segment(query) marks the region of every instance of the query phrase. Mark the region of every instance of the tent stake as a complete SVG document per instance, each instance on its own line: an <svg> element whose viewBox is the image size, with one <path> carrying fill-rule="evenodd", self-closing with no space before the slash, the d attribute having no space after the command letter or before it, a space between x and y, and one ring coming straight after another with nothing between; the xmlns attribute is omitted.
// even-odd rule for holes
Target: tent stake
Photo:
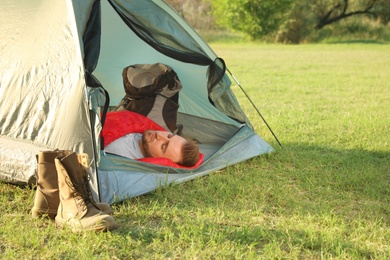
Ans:
<svg viewBox="0 0 390 260"><path fill-rule="evenodd" d="M259 110L251 99L243 88L239 82L235 77L230 71L229 69L226 69L234 80L239 87L245 95L246 97L250 102L255 110L256 110L258 114L261 118L273 136L279 145L280 147L284 147L282 145L267 122L260 112Z"/></svg>

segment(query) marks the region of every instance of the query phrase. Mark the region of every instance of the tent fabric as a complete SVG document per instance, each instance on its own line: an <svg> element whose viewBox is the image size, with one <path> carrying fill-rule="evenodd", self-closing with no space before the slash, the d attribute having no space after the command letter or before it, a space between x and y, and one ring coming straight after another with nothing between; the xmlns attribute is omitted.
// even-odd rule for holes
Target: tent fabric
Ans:
<svg viewBox="0 0 390 260"><path fill-rule="evenodd" d="M169 65L177 72L181 81L186 88L179 93L187 92L182 103L193 103L190 105L180 108L182 112L202 116L204 109L206 114L211 114L207 111L214 111L216 107L223 113L213 113L213 117L218 120L226 121L226 115L240 122L248 121L230 89L231 81L225 73L225 68L221 60L188 24L171 8L162 1L143 1L159 7L152 17L158 17L146 24L137 23L140 28L148 28L152 33L156 29L150 29L158 26L172 32L168 34L161 34L160 38L164 37L168 39L160 42L167 42L175 32L186 31L183 35L179 34L181 41L186 42L185 46L196 46L193 52L207 55L210 60L209 65L204 66L176 60L176 56L168 56L160 52L162 46L157 46L157 42L151 45L144 43L135 33L123 33L130 31L128 27L107 2L102 1L102 28L101 51L98 65L94 74L106 88L110 89L110 98L114 106L118 104L123 97L124 92L116 86L123 84L117 75L121 75L122 69L131 64L151 64L159 62ZM125 1L128 9L136 8L142 1ZM216 84L213 79L220 78L222 73L223 80L210 90L207 88ZM159 22L167 20L169 16L177 22L165 23ZM189 52L180 54L189 56ZM210 97L213 101L213 106L209 101ZM200 87L206 84L208 87ZM201 52L196 51L201 48ZM177 54L181 50L176 50Z"/></svg>
<svg viewBox="0 0 390 260"><path fill-rule="evenodd" d="M34 174L35 156L39 150L51 150L59 147L92 154L92 145L91 131L85 85L82 56L73 13L72 3L68 1L57 3L53 1L7 1L1 3L0 46L0 164L1 174L0 178L17 182L32 179Z"/></svg>
<svg viewBox="0 0 390 260"><path fill-rule="evenodd" d="M163 185L188 181L273 150L271 146L255 133L248 119L242 110L231 88L232 82L226 72L226 65L186 21L162 0L66 0L62 1L42 0L7 0L0 3L0 165L0 179L8 182L19 183L34 183L36 167L35 155L42 150L68 149L89 155L92 194L97 200L112 203L134 196L146 193ZM101 116L105 103L115 107L124 95L121 72L129 64L151 64L159 62L171 66L177 73L183 85L179 99L179 109L177 123L184 125L183 134L198 139L205 160L200 166L190 170L150 164L103 153L100 136L105 118Z"/></svg>
<svg viewBox="0 0 390 260"><path fill-rule="evenodd" d="M185 21L175 12L167 6L158 1L133 1L113 0L109 1L125 22L134 32L138 36L155 49L169 57L185 62L208 66L208 89L210 93L216 85L221 87L218 83L225 74L225 65L222 59L215 56L208 46L200 46L205 42L201 39L195 40L199 37ZM237 110L238 103L228 89L223 87L219 94L210 96L215 103L221 103L218 107L224 109L223 112L231 117L236 119L241 122L248 121L240 109ZM205 50L213 54L209 57ZM168 17L163 11L169 12ZM225 86L228 79L225 77ZM223 96L224 98L218 99Z"/></svg>
<svg viewBox="0 0 390 260"><path fill-rule="evenodd" d="M155 165L148 165L122 157L102 153L99 170L99 174L100 196L101 200L111 204L122 201L128 198L141 195L152 191L159 187L164 187L172 183L178 184L196 179L231 165L242 162L250 158L266 153L274 151L264 140L257 135L248 127L244 126L235 134L235 138L230 140L221 148L217 145L209 144L209 147L201 148L205 155L205 162L194 171L188 171L183 169L166 167ZM128 178L127 172L131 171L132 178Z"/></svg>
<svg viewBox="0 0 390 260"><path fill-rule="evenodd" d="M183 27L183 23L179 23L175 18L175 14L172 9L166 9L170 15L158 15L161 14L165 14L164 7L159 1L137 1L115 0L109 0L110 3L119 14L126 24L143 40L148 44L162 53L168 56L179 60L185 62L201 65L209 65L212 61L197 42L193 40L188 30Z"/></svg>

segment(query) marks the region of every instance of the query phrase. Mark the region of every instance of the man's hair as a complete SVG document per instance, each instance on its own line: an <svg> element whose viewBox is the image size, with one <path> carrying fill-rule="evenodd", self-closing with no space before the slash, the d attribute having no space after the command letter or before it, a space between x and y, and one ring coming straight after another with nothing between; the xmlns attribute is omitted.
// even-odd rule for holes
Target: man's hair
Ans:
<svg viewBox="0 0 390 260"><path fill-rule="evenodd" d="M199 158L199 148L196 142L190 139L187 139L187 142L183 145L182 152L182 160L179 164L183 166L187 166L188 167L193 166L198 162Z"/></svg>

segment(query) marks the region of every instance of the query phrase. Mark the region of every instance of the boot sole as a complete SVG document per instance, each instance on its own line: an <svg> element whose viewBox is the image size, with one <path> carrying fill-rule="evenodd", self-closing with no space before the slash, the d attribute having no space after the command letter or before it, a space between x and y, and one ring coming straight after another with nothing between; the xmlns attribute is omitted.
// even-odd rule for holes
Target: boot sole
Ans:
<svg viewBox="0 0 390 260"><path fill-rule="evenodd" d="M57 214L57 209L42 209L34 207L33 207L31 211L32 217L35 218L45 218L47 217L53 220L55 220L55 218ZM98 208L104 213L109 215L113 215L113 211L111 207L107 204L105 204L97 203Z"/></svg>
<svg viewBox="0 0 390 260"><path fill-rule="evenodd" d="M99 222L92 226L86 228L82 226L81 222L78 220L73 219L69 220L65 220L57 217L55 219L55 224L57 228L63 228L68 227L72 230L71 231L76 233L86 231L97 231L95 232L104 231L102 232L107 231L113 230L119 227L119 225L114 222L114 223L109 224L105 221L104 220Z"/></svg>

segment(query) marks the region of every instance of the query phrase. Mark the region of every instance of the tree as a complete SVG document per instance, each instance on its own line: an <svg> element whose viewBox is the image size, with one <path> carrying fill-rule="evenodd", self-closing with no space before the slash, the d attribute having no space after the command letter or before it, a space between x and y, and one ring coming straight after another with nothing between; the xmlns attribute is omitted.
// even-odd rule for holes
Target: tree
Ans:
<svg viewBox="0 0 390 260"><path fill-rule="evenodd" d="M340 0L336 1L332 1L327 5L330 6L319 11L325 11L325 13L320 16L318 21L315 27L316 29L320 29L327 25L337 22L342 19L348 18L348 17L356 15L366 15L377 16L377 12L375 11L375 7L380 4L380 0L375 0L353 1L352 3L348 0Z"/></svg>

